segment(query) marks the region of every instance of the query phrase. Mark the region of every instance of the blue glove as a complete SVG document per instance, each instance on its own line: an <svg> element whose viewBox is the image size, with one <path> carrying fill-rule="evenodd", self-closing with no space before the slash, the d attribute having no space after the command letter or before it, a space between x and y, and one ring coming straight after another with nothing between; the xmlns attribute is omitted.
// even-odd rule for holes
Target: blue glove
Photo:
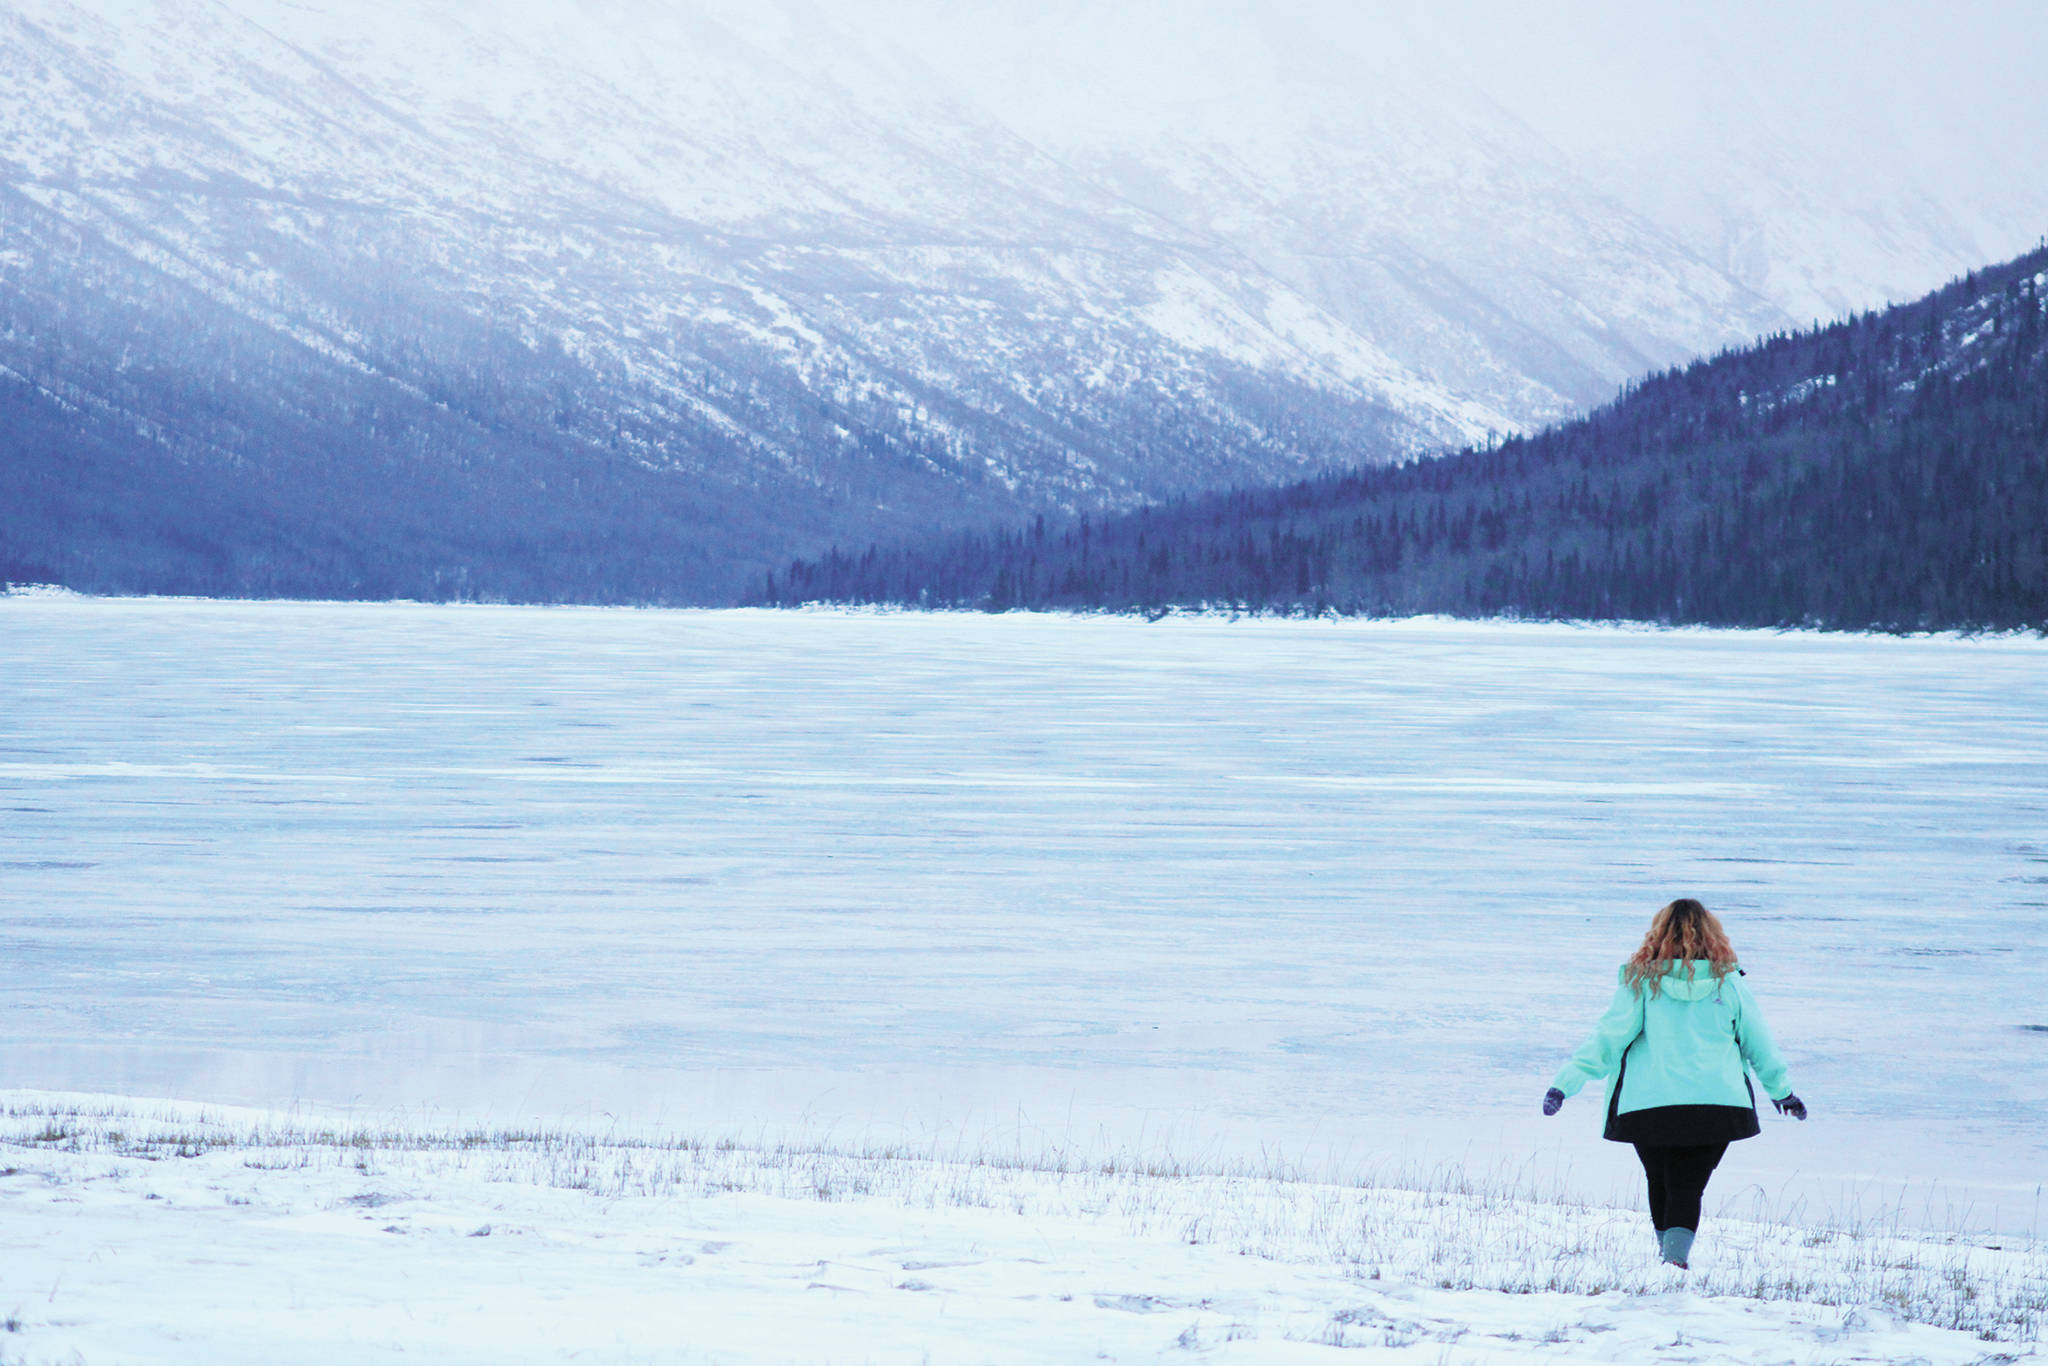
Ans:
<svg viewBox="0 0 2048 1366"><path fill-rule="evenodd" d="M1774 1099L1773 1103L1778 1112L1790 1116L1799 1121L1804 1121L1807 1117L1807 1110L1805 1105L1796 1094L1789 1094L1781 1099Z"/></svg>
<svg viewBox="0 0 2048 1366"><path fill-rule="evenodd" d="M1563 1092L1555 1087L1551 1087L1546 1093L1543 1100L1542 1111L1545 1116L1553 1116L1558 1113L1566 1098Z"/></svg>

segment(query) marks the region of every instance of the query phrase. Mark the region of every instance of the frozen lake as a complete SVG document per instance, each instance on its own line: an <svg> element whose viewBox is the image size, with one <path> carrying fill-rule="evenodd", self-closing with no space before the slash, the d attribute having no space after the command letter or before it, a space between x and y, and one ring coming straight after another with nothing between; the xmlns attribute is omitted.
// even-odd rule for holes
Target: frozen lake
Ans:
<svg viewBox="0 0 2048 1366"><path fill-rule="evenodd" d="M1878 1204L1904 1190L1933 1218L2048 1226L2037 1192L2048 1163L2048 646L2036 640L1910 640L1434 622L1332 623L12 599L0 605L0 1084L213 1100L590 1117L754 1134L787 1130L978 1145L1152 1146L1212 1159L1278 1153L1334 1169L1460 1160L1528 1167L1593 1191L1634 1184L1633 1157L1598 1140L1596 1091L1545 1122L1535 1108L1552 1071L1593 1021L1656 905L1692 893L1724 914L1816 1119L1738 1148L1713 1193Z"/></svg>

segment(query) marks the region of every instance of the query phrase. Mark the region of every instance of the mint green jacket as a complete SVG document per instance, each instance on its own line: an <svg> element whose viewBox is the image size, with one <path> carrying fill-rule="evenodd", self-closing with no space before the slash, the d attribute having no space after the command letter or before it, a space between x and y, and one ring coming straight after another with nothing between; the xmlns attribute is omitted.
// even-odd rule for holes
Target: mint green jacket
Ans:
<svg viewBox="0 0 2048 1366"><path fill-rule="evenodd" d="M1787 1069L1756 1002L1739 973L1732 971L1717 983L1706 959L1673 963L1652 995L1648 981L1638 991L1627 983L1624 964L1614 998L1589 1039L1572 1055L1552 1084L1570 1098L1592 1079L1612 1077L1626 1065L1618 1114L1669 1106L1754 1106L1745 1074L1752 1071L1772 1100L1792 1094Z"/></svg>

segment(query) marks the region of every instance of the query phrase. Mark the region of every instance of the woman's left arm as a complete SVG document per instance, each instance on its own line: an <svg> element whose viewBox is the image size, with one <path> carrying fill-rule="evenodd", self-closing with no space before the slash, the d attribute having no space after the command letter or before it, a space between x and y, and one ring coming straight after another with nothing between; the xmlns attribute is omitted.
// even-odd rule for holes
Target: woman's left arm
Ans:
<svg viewBox="0 0 2048 1366"><path fill-rule="evenodd" d="M1773 1036L1754 997L1740 977L1731 975L1734 984L1737 1009L1735 1023L1736 1039L1744 1060L1773 1101L1780 1101L1792 1095L1787 1066L1779 1051Z"/></svg>

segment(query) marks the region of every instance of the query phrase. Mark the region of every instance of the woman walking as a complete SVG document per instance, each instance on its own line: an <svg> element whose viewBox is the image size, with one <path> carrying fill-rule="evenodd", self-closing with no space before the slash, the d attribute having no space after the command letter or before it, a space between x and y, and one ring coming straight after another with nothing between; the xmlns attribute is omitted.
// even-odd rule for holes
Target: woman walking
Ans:
<svg viewBox="0 0 2048 1366"><path fill-rule="evenodd" d="M1574 1053L1543 1100L1546 1117L1593 1079L1610 1077L1605 1138L1633 1144L1646 1174L1651 1216L1664 1261L1686 1269L1699 1222L1703 1191L1729 1143L1761 1133L1748 1074L1754 1072L1779 1112L1804 1121L1807 1109L1790 1088L1785 1067L1719 920L1699 901L1683 897L1658 911L1640 948L1622 967L1616 995L1589 1040Z"/></svg>

